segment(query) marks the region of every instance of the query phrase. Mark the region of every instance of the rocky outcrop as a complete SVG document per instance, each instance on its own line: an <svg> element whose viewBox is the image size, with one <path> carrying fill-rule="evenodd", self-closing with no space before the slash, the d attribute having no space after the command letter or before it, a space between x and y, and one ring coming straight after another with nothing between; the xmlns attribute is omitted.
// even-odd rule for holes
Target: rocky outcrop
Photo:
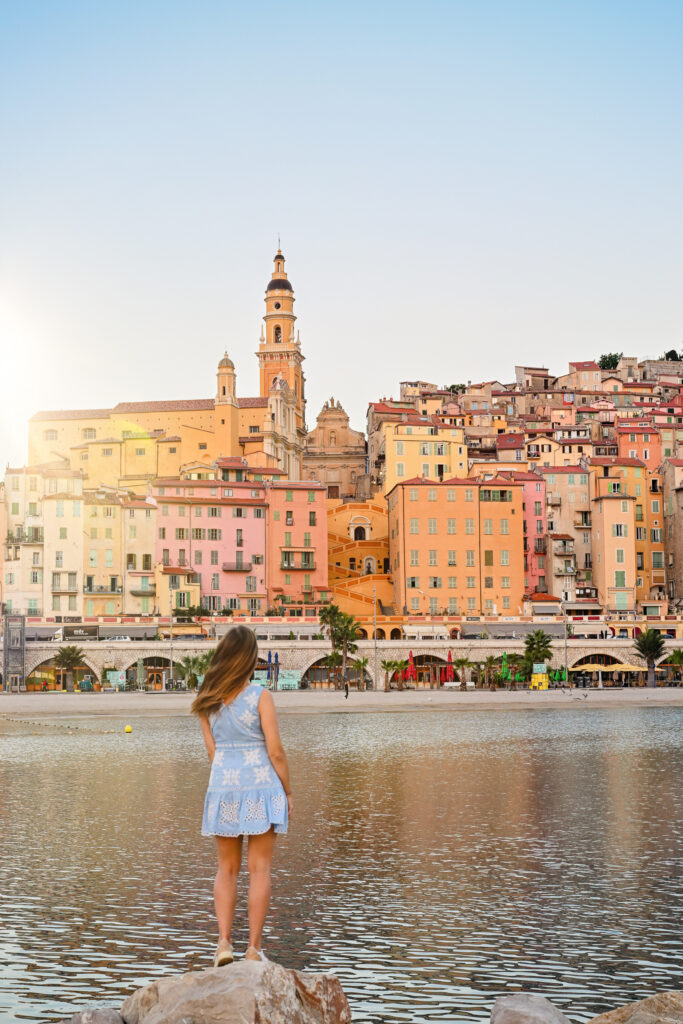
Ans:
<svg viewBox="0 0 683 1024"><path fill-rule="evenodd" d="M592 1019L588 1024L683 1024L683 991L671 991L657 994L637 1002L627 1004L615 1010L604 1013Z"/></svg>
<svg viewBox="0 0 683 1024"><path fill-rule="evenodd" d="M566 1016L544 997L538 994L526 992L520 992L512 995L501 997L494 1004L491 1016L491 1024L572 1024Z"/></svg>
<svg viewBox="0 0 683 1024"><path fill-rule="evenodd" d="M351 1024L351 1012L340 983L334 975L303 972L286 969L274 963L242 961L229 966L164 977L134 992L124 1003L120 1012L110 1009L94 1009L82 1011L61 1024Z"/></svg>
<svg viewBox="0 0 683 1024"><path fill-rule="evenodd" d="M121 1012L125 1024L209 1024L351 1024L351 1012L338 979L332 975L307 973L286 969L274 963L241 961L228 967L215 968L163 978L135 992L123 1005Z"/></svg>

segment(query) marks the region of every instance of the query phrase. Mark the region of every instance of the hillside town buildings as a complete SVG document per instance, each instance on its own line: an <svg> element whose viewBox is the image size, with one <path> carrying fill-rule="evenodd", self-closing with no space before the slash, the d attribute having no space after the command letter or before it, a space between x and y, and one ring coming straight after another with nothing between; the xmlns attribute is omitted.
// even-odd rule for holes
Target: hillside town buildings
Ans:
<svg viewBox="0 0 683 1024"><path fill-rule="evenodd" d="M27 465L7 467L0 485L0 594L5 610L51 621L166 615L173 609L207 614L274 615L315 619L321 606L331 600L366 622L384 616L405 619L512 618L550 605L574 616L663 616L683 609L683 362L622 356L605 369L595 360L572 360L564 373L545 367L515 365L511 378L458 382L456 369L447 385L418 380L399 382L397 396L369 401L364 431L354 429L339 399L329 398L308 430L304 358L284 256L278 248L265 292L265 308L257 351L259 395L241 395L237 368L227 352L213 361L211 397L119 403L111 408L39 411L29 420Z"/></svg>

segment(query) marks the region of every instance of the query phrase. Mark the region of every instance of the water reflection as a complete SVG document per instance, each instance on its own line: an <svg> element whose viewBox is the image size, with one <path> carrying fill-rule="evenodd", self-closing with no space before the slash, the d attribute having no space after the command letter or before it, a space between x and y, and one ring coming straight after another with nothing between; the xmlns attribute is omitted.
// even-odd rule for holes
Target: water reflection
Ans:
<svg viewBox="0 0 683 1024"><path fill-rule="evenodd" d="M289 965L339 973L358 1022L488 1021L492 1001L499 993L525 987L544 992L577 1021L660 988L680 987L683 950L678 918L683 886L680 869L683 762L678 743L683 713L676 709L286 716L281 726L291 757L298 808L289 836L280 843L268 953ZM205 966L213 948L211 885L214 867L212 842L198 836L207 770L201 739L190 719L138 720L131 735L104 733L102 720L79 721L71 736L62 722L36 727L0 720L0 1020L52 1021L87 1003L117 1005L129 991L158 974ZM247 944L244 913L239 914L237 943Z"/></svg>

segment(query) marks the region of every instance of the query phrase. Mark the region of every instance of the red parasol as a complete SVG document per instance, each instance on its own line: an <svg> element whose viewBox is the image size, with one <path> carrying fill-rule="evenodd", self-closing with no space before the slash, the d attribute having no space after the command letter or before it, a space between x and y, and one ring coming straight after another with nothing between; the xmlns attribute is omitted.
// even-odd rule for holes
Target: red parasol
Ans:
<svg viewBox="0 0 683 1024"><path fill-rule="evenodd" d="M444 684L446 680L446 670L443 666L441 669L441 683Z"/></svg>
<svg viewBox="0 0 683 1024"><path fill-rule="evenodd" d="M417 679L417 675L416 668L412 651L409 652L408 678Z"/></svg>
<svg viewBox="0 0 683 1024"><path fill-rule="evenodd" d="M452 652L449 648L447 660L447 678L449 682L454 681L454 677L455 679L453 664Z"/></svg>

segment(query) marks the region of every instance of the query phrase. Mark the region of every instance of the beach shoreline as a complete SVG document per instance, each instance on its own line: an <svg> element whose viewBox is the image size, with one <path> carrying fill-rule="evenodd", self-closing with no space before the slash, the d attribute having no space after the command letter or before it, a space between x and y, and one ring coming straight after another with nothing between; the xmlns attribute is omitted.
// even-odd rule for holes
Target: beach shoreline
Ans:
<svg viewBox="0 0 683 1024"><path fill-rule="evenodd" d="M420 690L351 692L347 701L342 691L287 691L274 694L278 714L363 713L404 713L412 711L462 711L596 708L683 707L683 688L660 688L530 691L526 690L508 691L470 690L464 693L457 690ZM49 692L26 694L0 694L0 717L29 719L89 717L104 718L181 717L189 714L193 694L186 692L61 693Z"/></svg>

